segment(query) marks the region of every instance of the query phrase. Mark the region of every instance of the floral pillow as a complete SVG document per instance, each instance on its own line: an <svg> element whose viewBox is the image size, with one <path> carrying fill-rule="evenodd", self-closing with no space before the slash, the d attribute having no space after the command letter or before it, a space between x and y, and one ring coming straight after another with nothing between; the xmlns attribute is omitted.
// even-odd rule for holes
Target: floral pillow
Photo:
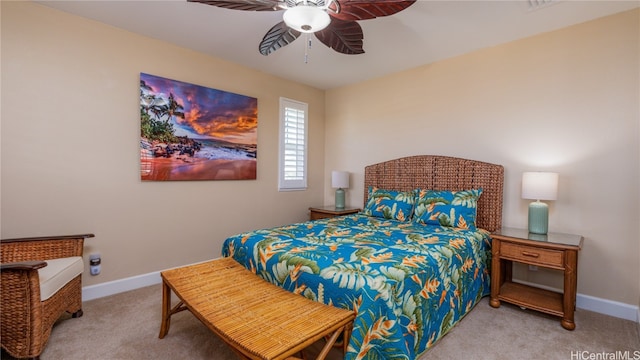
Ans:
<svg viewBox="0 0 640 360"><path fill-rule="evenodd" d="M446 191L426 190L416 190L416 198L413 216L413 221L420 224L438 225L463 229L476 230L476 224L477 202L482 192L482 189L478 189L459 191Z"/></svg>
<svg viewBox="0 0 640 360"><path fill-rule="evenodd" d="M374 187L369 187L368 200L363 213L369 216L379 217L387 219L402 221L410 221L414 204L416 198L415 191L405 191L385 190Z"/></svg>

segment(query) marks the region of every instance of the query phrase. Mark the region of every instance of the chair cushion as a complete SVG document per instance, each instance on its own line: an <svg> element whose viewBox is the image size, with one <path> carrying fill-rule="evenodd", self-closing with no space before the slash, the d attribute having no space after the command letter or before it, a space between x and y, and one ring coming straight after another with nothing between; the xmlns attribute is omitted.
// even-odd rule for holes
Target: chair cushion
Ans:
<svg viewBox="0 0 640 360"><path fill-rule="evenodd" d="M47 266L38 270L39 275L40 287L41 301L47 300L70 281L83 272L84 266L82 257L78 256L64 258L52 259L46 260Z"/></svg>

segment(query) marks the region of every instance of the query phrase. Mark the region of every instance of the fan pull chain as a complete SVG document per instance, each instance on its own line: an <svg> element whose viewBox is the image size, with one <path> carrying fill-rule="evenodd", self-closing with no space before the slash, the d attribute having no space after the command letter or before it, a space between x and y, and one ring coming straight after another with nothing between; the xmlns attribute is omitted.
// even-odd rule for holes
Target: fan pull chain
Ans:
<svg viewBox="0 0 640 360"><path fill-rule="evenodd" d="M306 33L305 36L305 43L306 41L304 60L305 64L309 63L308 62L309 52L310 47L311 49L311 39L309 33Z"/></svg>

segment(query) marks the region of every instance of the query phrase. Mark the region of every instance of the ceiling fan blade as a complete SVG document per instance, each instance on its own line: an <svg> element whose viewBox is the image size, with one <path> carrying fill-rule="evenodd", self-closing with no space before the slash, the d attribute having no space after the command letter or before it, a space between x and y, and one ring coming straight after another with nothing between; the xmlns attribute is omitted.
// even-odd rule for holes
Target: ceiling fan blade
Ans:
<svg viewBox="0 0 640 360"><path fill-rule="evenodd" d="M315 33L316 37L325 45L340 53L351 55L364 53L363 46L363 32L361 26L355 21L344 21L332 18L329 26L321 31Z"/></svg>
<svg viewBox="0 0 640 360"><path fill-rule="evenodd" d="M299 37L302 34L298 31L290 28L282 21L271 28L265 35L259 46L259 50L261 54L266 56L279 49L289 44Z"/></svg>
<svg viewBox="0 0 640 360"><path fill-rule="evenodd" d="M363 20L392 15L405 9L412 5L417 0L372 0L368 1L362 0L337 0L338 4L332 3L329 9L329 14L333 17L342 20Z"/></svg>
<svg viewBox="0 0 640 360"><path fill-rule="evenodd" d="M237 10L260 11L271 11L284 10L279 6L283 4L282 1L274 0L231 0L227 1L205 0L186 0L189 2L193 2L205 4L223 8Z"/></svg>

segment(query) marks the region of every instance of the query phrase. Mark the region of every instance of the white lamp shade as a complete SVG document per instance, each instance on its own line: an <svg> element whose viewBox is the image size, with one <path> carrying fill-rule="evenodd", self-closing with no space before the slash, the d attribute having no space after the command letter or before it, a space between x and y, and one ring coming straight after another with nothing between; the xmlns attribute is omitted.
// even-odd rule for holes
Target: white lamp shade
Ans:
<svg viewBox="0 0 640 360"><path fill-rule="evenodd" d="M287 26L303 33L311 33L319 31L327 27L331 21L330 17L326 11L318 7L303 5L299 5L285 11L283 15L283 19Z"/></svg>
<svg viewBox="0 0 640 360"><path fill-rule="evenodd" d="M349 172L341 171L332 171L332 188L349 188Z"/></svg>
<svg viewBox="0 0 640 360"><path fill-rule="evenodd" d="M558 173L550 172L524 172L522 179L522 199L545 200L557 200L558 180Z"/></svg>

